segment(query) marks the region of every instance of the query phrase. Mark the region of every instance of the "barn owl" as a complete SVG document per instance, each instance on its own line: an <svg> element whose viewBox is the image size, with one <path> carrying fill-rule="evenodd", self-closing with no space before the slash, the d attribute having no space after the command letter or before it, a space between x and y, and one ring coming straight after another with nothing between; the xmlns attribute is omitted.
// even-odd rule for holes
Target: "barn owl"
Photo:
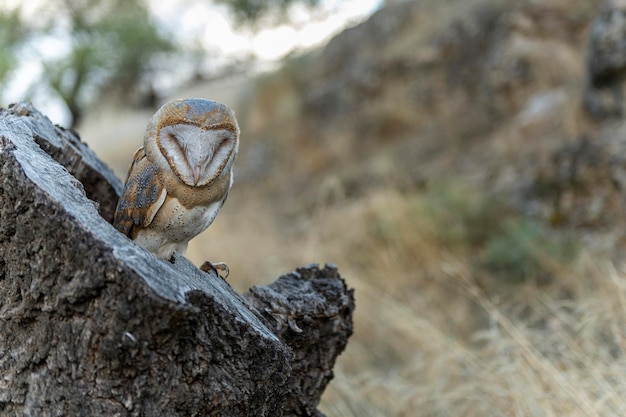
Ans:
<svg viewBox="0 0 626 417"><path fill-rule="evenodd" d="M207 228L213 221L226 199L233 182L233 163L238 151L239 127L232 110L223 104L207 100L194 98L171 101L160 108L149 121L145 135L143 146L136 151L127 176L124 189L117 206L114 218L114 226L141 246L163 259L172 259L174 252L184 254L189 241Z"/></svg>

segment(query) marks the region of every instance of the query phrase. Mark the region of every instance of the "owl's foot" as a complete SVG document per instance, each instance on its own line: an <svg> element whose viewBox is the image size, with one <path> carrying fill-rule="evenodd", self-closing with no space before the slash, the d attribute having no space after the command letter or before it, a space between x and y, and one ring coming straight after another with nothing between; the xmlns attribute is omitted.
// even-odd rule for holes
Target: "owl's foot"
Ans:
<svg viewBox="0 0 626 417"><path fill-rule="evenodd" d="M217 263L213 263L206 261L199 267L203 272L207 273L212 270L213 271L224 280L229 276L229 269L226 263L222 262Z"/></svg>

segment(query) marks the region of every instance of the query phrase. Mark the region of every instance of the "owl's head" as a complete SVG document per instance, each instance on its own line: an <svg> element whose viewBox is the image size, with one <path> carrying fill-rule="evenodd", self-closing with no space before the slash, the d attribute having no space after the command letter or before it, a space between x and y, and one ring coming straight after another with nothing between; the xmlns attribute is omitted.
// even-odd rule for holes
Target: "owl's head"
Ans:
<svg viewBox="0 0 626 417"><path fill-rule="evenodd" d="M224 104L199 98L191 98L172 101L165 104L156 112L149 122L144 140L144 147L147 157L163 169L169 169L184 183L190 186L204 186L211 183L223 173L229 172L238 150L239 136L240 130L233 111Z"/></svg>

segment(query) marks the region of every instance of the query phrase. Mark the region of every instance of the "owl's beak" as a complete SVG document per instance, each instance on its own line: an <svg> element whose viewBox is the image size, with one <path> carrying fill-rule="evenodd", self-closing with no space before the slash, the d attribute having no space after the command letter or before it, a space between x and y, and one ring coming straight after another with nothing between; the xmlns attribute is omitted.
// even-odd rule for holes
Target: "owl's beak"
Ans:
<svg viewBox="0 0 626 417"><path fill-rule="evenodd" d="M194 184L197 184L199 180L201 171L199 166L195 166L193 169Z"/></svg>

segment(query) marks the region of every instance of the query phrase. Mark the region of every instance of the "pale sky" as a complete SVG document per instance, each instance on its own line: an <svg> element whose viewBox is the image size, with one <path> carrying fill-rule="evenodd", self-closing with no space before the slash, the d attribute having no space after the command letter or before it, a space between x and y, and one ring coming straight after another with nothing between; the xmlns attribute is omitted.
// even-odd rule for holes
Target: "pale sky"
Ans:
<svg viewBox="0 0 626 417"><path fill-rule="evenodd" d="M149 0L148 5L160 23L167 29L176 31L178 39L183 42L198 38L211 55L215 55L214 62L218 62L218 57L224 61L238 57L255 56L261 63L276 61L293 51L307 49L323 44L346 27L353 25L365 19L381 6L383 0L322 0L320 7L311 11L303 6L293 7L289 16L291 23L265 28L253 32L249 29L236 28L231 22L226 7L217 6L208 1L170 0L171 1ZM42 68L36 56L19 69L19 79L12 79L10 86L5 95L7 103L23 99L29 84L41 74ZM52 96L34 103L55 123L65 125L68 117L62 104ZM61 56L68 48L61 35L37 41L36 49L46 57ZM27 15L33 13L39 0L24 2ZM9 5L24 0L3 0Z"/></svg>
<svg viewBox="0 0 626 417"><path fill-rule="evenodd" d="M199 35L208 51L217 51L226 56L241 55L253 53L262 60L275 60L298 48L309 48L324 42L348 25L361 21L381 5L382 0L323 0L319 8L312 11L301 5L292 8L290 15L290 24L284 24L274 27L263 29L254 34L248 30L238 29L231 24L226 8L214 5L209 2L197 2L191 7L184 8L185 0L175 0L166 2L153 0L149 3L155 15L171 29L183 31L183 36L191 37Z"/></svg>

